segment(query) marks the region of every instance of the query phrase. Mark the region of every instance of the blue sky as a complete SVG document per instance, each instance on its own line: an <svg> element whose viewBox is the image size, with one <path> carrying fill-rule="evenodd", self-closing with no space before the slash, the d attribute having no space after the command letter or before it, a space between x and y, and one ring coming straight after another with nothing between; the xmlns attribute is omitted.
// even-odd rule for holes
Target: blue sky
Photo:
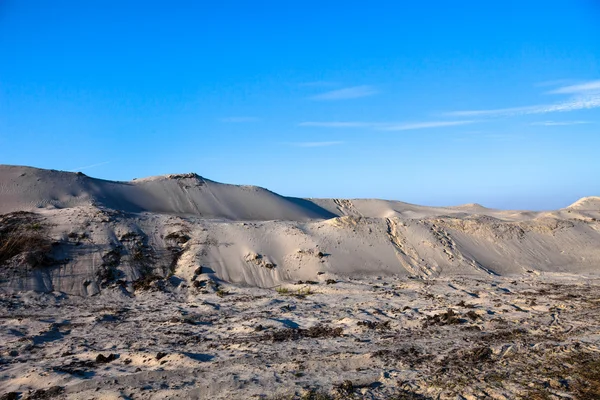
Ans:
<svg viewBox="0 0 600 400"><path fill-rule="evenodd" d="M429 205L449 205L477 202L490 207L544 209L563 207L583 196L600 194L600 2L588 0L548 1L310 1L295 2L273 1L54 1L0 0L0 163L86 172L90 176L119 180L154 175L192 171L219 182L261 185L281 194L306 197L385 198Z"/></svg>

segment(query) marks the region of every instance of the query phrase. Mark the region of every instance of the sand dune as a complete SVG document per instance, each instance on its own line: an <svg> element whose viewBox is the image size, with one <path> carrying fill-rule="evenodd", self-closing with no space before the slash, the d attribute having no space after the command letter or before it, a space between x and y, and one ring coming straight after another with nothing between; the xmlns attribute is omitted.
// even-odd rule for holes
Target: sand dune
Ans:
<svg viewBox="0 0 600 400"><path fill-rule="evenodd" d="M262 188L220 184L193 174L159 176L127 182L111 182L73 173L0 165L0 357L0 395L27 398L266 399L417 398L425 399L534 398L540 390L595 399L588 366L597 366L598 273L600 264L600 202L598 197L587 197L563 209L545 212L492 210L476 204L448 207L426 207L395 201L360 199L300 199L281 196ZM591 361L584 367L571 369L573 357Z"/></svg>
<svg viewBox="0 0 600 400"><path fill-rule="evenodd" d="M222 184L205 179L195 174L168 175L125 182L115 182L91 178L81 174L14 166L0 166L0 213L22 210L65 208L87 205L93 205L128 212L145 212L198 215L207 218L222 218L234 220L300 220L316 218L330 218L334 215L305 200L280 196L265 189L253 186L239 186Z"/></svg>
<svg viewBox="0 0 600 400"><path fill-rule="evenodd" d="M596 196L591 196L589 197L585 197L579 200L567 207L567 209L583 210L587 210L596 211L600 210L600 197Z"/></svg>
<svg viewBox="0 0 600 400"><path fill-rule="evenodd" d="M426 207L402 202L371 199L305 199L281 196L261 187L223 184L206 179L193 173L159 176L124 182L100 180L78 173L38 169L29 167L0 165L0 213L25 210L58 209L89 205L128 212L145 212L180 215L194 215L212 219L267 221L272 220L300 221L314 219L326 219L341 216L349 216L379 218L399 217L418 218L447 215L464 216L468 214L490 215L505 219L522 219L519 213L489 209L477 204L473 204L451 207Z"/></svg>
<svg viewBox="0 0 600 400"><path fill-rule="evenodd" d="M33 212L23 217L23 225L33 224L43 231L49 246L37 252L35 266L27 249L3 261L10 267L0 270L0 288L7 290L59 291L80 295L93 295L117 282L130 292L139 280L175 276L187 285L193 285L201 266L204 278L267 288L295 280L323 281L338 276L394 275L428 278L452 275L486 276L551 272L591 273L597 271L600 264L600 203L597 198L586 198L565 209L551 212L506 211L489 209L475 204L453 207L426 207L393 201L374 200L302 199L281 196L262 188L221 184L190 174L161 176L126 182L113 182L91 178L81 174L13 166L0 166L0 209L6 221L16 211Z"/></svg>

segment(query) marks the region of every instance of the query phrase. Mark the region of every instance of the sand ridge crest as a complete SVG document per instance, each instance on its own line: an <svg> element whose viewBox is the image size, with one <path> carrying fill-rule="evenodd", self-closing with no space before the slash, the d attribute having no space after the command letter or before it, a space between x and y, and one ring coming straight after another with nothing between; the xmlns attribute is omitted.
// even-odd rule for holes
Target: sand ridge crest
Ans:
<svg viewBox="0 0 600 400"><path fill-rule="evenodd" d="M173 279L192 290L216 290L213 281L268 288L292 281L319 281L337 276L376 275L415 277L426 279L456 275L495 276L527 273L532 270L540 272L596 272L600 261L600 211L572 209L543 212L492 210L472 204L455 207L428 207L386 200L303 199L281 196L262 188L216 183L193 173L165 175L127 182L115 182L91 178L83 174L0 165L0 234L13 235L2 221L23 219L18 231L26 241L33 238L32 233L44 234L43 248L7 253L4 267L0 269L0 290L12 291L31 290L46 292L56 291L83 296L95 295L116 285L131 295L140 287L165 287ZM580 204L588 204L597 198L588 198ZM32 213L32 217L23 217L20 212Z"/></svg>

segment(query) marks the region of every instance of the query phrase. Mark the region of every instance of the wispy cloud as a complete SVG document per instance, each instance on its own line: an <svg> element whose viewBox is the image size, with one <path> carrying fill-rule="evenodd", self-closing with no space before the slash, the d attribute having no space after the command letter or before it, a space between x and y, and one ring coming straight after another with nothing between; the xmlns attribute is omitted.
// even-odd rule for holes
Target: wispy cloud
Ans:
<svg viewBox="0 0 600 400"><path fill-rule="evenodd" d="M530 124L530 125L537 126L568 126L573 125L590 124L594 122L588 121L542 121L540 122L535 122Z"/></svg>
<svg viewBox="0 0 600 400"><path fill-rule="evenodd" d="M403 131L423 129L429 129L436 128L457 126L471 124L477 122L472 120L460 120L458 121L433 121L427 122L407 123L395 124L387 126L380 128L380 130L391 131Z"/></svg>
<svg viewBox="0 0 600 400"><path fill-rule="evenodd" d="M481 110L476 110L458 111L445 113L446 116L457 117L503 117L523 115L542 114L558 112L567 112L586 109L600 108L600 95L593 95L574 98L560 103L543 105L538 105L522 107Z"/></svg>
<svg viewBox="0 0 600 400"><path fill-rule="evenodd" d="M561 113L600 108L600 80L596 80L560 87L549 93L558 94L571 94L568 99L551 104L540 104L528 106L478 110L467 110L447 112L442 115L450 119L416 122L378 122L356 121L311 121L301 122L298 126L340 129L363 128L382 131L404 131L452 127L473 124L489 118L512 117L526 115L539 115L553 113ZM332 100L358 98L375 94L377 90L371 86L357 86L324 93L314 97L315 100ZM534 122L530 125L551 126L558 126L575 125L593 123L589 121L550 121ZM545 82L546 86L566 85L570 81Z"/></svg>
<svg viewBox="0 0 600 400"><path fill-rule="evenodd" d="M366 128L384 131L402 131L439 128L457 126L471 124L477 122L473 120L461 120L457 121L431 121L406 123L384 122L359 122L355 121L343 122L339 121L329 122L304 122L299 124L299 126L310 127L335 128Z"/></svg>
<svg viewBox="0 0 600 400"><path fill-rule="evenodd" d="M306 148L313 147L322 147L340 145L344 143L345 142L339 141L320 141L318 142L302 142L288 143L291 145L297 147L302 147Z"/></svg>
<svg viewBox="0 0 600 400"><path fill-rule="evenodd" d="M107 161L103 162L90 165L80 167L69 170L67 171L70 172L75 172L79 171L93 168L111 163L113 161Z"/></svg>
<svg viewBox="0 0 600 400"><path fill-rule="evenodd" d="M596 93L600 93L600 80L596 80L594 81L590 81L579 84L561 87L548 93L555 94L579 94Z"/></svg>
<svg viewBox="0 0 600 400"><path fill-rule="evenodd" d="M569 99L553 104L544 104L520 107L513 107L496 109L478 110L472 110L448 112L443 115L454 117L509 117L513 116L568 112L580 110L600 108L600 80L595 80L561 87L546 93L551 94L566 94L573 95ZM563 80L561 81L545 82L537 86L553 86L561 84L563 85L569 81Z"/></svg>
<svg viewBox="0 0 600 400"><path fill-rule="evenodd" d="M325 101L343 100L360 98L374 95L378 93L378 91L375 87L368 85L358 86L345 88L331 91L327 92L311 97L312 100Z"/></svg>
<svg viewBox="0 0 600 400"><path fill-rule="evenodd" d="M228 117L226 118L221 118L220 120L221 122L232 123L241 123L252 122L256 122L260 121L260 118L256 117Z"/></svg>

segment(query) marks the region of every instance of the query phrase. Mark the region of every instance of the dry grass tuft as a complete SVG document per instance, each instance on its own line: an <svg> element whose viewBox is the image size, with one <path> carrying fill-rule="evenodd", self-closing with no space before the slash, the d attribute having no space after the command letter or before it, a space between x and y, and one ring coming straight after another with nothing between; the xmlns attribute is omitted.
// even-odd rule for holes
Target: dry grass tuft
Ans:
<svg viewBox="0 0 600 400"><path fill-rule="evenodd" d="M0 265L5 264L11 260L18 256L22 257L19 263L24 263L33 267L38 267L50 264L52 259L48 256L52 249L51 239L45 234L45 227L41 224L41 219L38 215L28 212L15 212L0 216Z"/></svg>

